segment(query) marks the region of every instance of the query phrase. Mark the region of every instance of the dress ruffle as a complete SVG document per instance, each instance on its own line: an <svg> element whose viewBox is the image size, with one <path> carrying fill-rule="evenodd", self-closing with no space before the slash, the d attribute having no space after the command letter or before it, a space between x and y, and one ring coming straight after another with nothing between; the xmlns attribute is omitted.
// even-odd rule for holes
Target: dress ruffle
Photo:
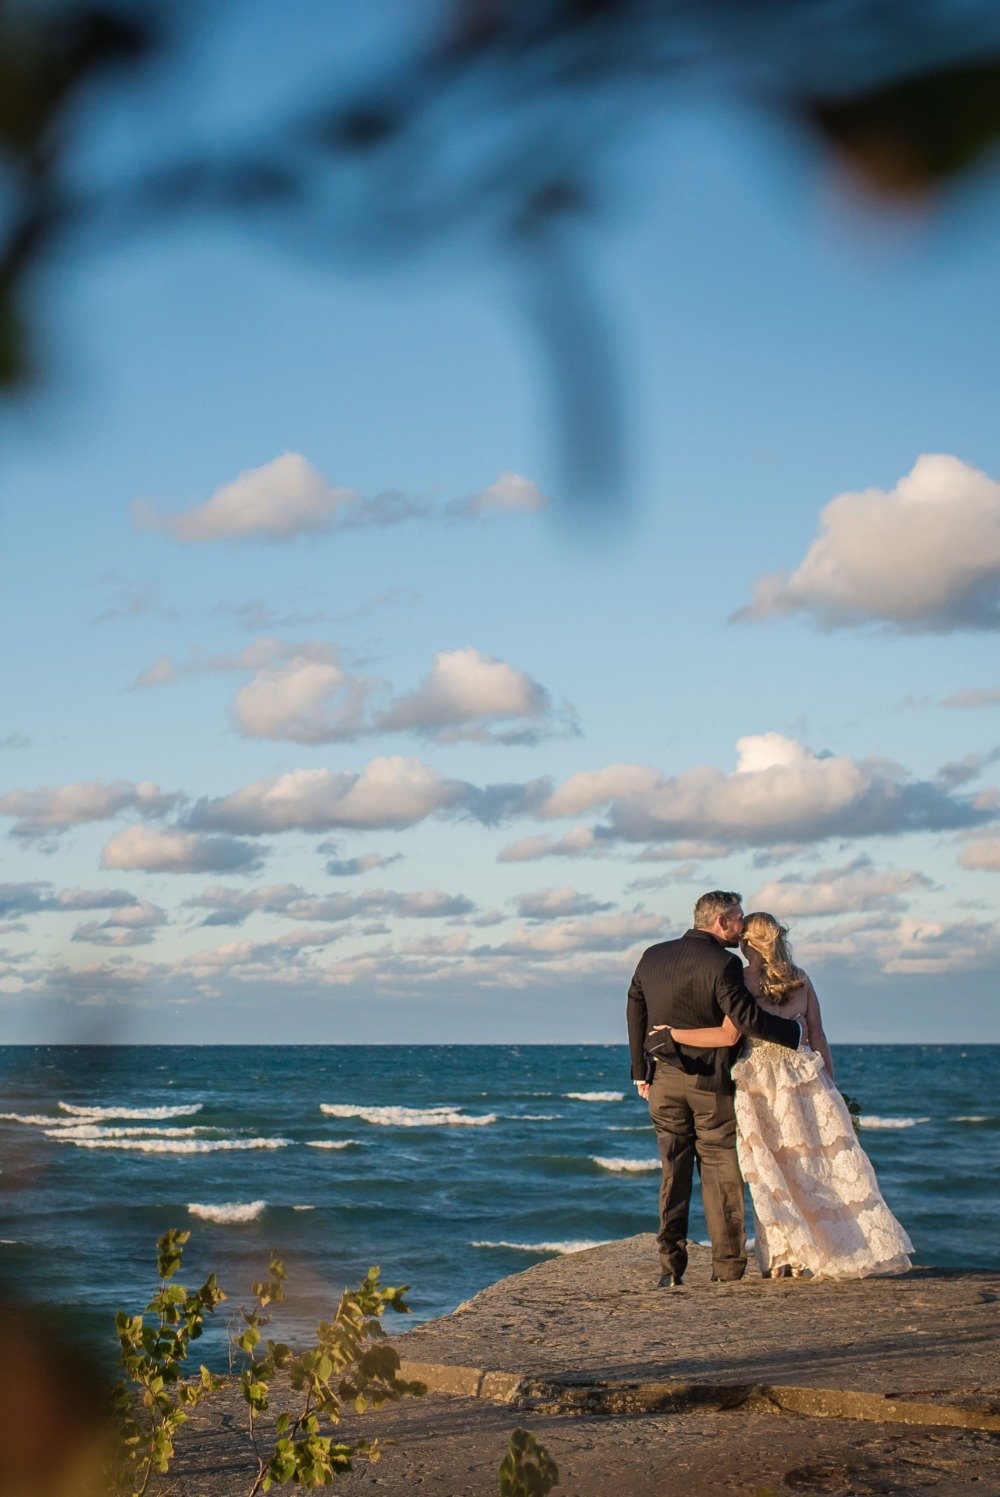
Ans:
<svg viewBox="0 0 1000 1497"><path fill-rule="evenodd" d="M912 1243L883 1200L872 1166L857 1139L849 1112L819 1056L806 1046L795 1051L754 1039L744 1057L733 1065L739 1158L754 1204L758 1261L763 1272L784 1264L806 1268L815 1278L850 1279L908 1269Z"/></svg>

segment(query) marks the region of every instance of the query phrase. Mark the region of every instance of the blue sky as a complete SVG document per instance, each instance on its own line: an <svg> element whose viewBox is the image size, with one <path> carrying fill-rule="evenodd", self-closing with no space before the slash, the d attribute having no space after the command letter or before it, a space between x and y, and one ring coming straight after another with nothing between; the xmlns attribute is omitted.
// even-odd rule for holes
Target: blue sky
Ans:
<svg viewBox="0 0 1000 1497"><path fill-rule="evenodd" d="M235 224L206 219L59 260L39 296L52 377L2 419L6 726L0 730L0 811L8 834L0 925L0 1040L329 1041L618 1040L628 979L644 946L683 930L700 891L729 886L789 921L797 954L816 980L832 1040L997 1040L997 589L1000 576L1000 440L996 420L995 171L961 187L925 216L876 224L799 141L729 104L692 99L630 136L610 162L613 187L577 247L614 326L628 462L608 518L574 507L552 417L552 388L511 266L483 240L383 266L310 259ZM162 77L149 141L230 125L242 96L221 86L200 122L180 81ZM81 162L97 174L127 158L129 100L97 113ZM260 15L251 7L233 56L268 100ZM305 6L295 7L279 55L306 80L314 67Z"/></svg>

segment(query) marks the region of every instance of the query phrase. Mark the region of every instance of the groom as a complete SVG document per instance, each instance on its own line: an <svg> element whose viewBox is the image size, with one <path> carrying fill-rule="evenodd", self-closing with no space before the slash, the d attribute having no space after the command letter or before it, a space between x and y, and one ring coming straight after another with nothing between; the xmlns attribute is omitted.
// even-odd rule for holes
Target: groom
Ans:
<svg viewBox="0 0 1000 1497"><path fill-rule="evenodd" d="M695 1048L674 1043L667 1027L715 1027L728 1015L742 1032L793 1049L800 1044L801 1028L796 1020L781 1018L762 1011L743 981L741 960L727 948L738 946L744 919L740 893L716 890L701 895L694 908L693 927L680 938L651 946L641 957L628 992L627 1017L633 1077L640 1096L648 1102L662 1163L658 1243L662 1272L659 1287L680 1287L688 1261L687 1234L694 1159L698 1157L703 1205L712 1245L713 1281L739 1280L745 1272L744 1189L736 1152L736 1123L730 1067L740 1048Z"/></svg>

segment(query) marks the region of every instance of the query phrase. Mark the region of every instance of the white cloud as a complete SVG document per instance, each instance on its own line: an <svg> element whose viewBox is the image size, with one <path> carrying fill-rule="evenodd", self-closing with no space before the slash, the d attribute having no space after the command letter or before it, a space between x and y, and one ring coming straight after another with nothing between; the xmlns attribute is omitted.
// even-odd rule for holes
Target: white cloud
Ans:
<svg viewBox="0 0 1000 1497"><path fill-rule="evenodd" d="M332 487L322 474L297 453L287 452L263 466L241 472L235 480L221 487L206 502L173 516L162 516L144 501L133 505L133 520L139 528L158 531L185 542L210 542L249 538L290 539L303 534L316 534L330 529L338 513L358 500L353 490Z"/></svg>
<svg viewBox="0 0 1000 1497"><path fill-rule="evenodd" d="M164 655L138 676L134 688L170 683L183 673L253 671L252 679L236 693L234 717L244 736L313 744L355 740L363 736L386 732L412 732L444 741L469 740L494 743L528 744L556 732L578 732L573 710L565 706L557 714L546 689L514 666L470 647L436 653L428 675L415 692L397 697L376 715L371 709L372 695L387 684L374 678L353 675L343 667L337 647L317 639L287 642L263 635L236 654L201 655L181 668Z"/></svg>
<svg viewBox="0 0 1000 1497"><path fill-rule="evenodd" d="M342 529L395 524L424 512L421 506L401 494L387 493L363 500L354 489L335 487L300 454L288 452L262 466L241 472L236 479L218 489L207 501L175 515L162 515L143 500L132 505L133 521L138 528L157 531L183 542L206 543L260 539L280 541Z"/></svg>
<svg viewBox="0 0 1000 1497"><path fill-rule="evenodd" d="M0 916L44 912L77 912L102 909L120 909L139 904L134 896L121 889L68 889L53 894L53 886L45 881L0 884Z"/></svg>
<svg viewBox="0 0 1000 1497"><path fill-rule="evenodd" d="M828 627L877 622L910 631L944 632L957 629L995 629L1000 627L1000 484L954 456L941 454L920 456L911 472L888 493L876 489L840 494L820 512L820 533L792 574L778 573L757 581L753 600L733 617L751 621L803 610Z"/></svg>
<svg viewBox="0 0 1000 1497"><path fill-rule="evenodd" d="M931 886L931 881L922 874L908 870L887 870L880 872L865 863L841 869L820 870L810 878L790 878L765 883L748 901L747 908L766 910L782 920L797 917L837 916L845 913L904 909L906 904L900 895Z"/></svg>
<svg viewBox="0 0 1000 1497"><path fill-rule="evenodd" d="M1000 872L1000 837L988 837L971 840L967 843L959 857L959 862L964 868L976 871L985 871Z"/></svg>
<svg viewBox="0 0 1000 1497"><path fill-rule="evenodd" d="M515 903L519 915L523 920L542 921L569 917L587 915L609 910L612 906L606 902L601 902L568 886L547 888L517 896Z"/></svg>
<svg viewBox="0 0 1000 1497"><path fill-rule="evenodd" d="M472 496L465 507L470 514L485 515L493 513L530 512L538 511L548 505L549 499L534 482L512 471L504 471L494 483Z"/></svg>
<svg viewBox="0 0 1000 1497"><path fill-rule="evenodd" d="M17 789L0 796L0 813L16 818L11 830L13 835L24 838L51 837L77 825L111 819L127 809L144 816L160 816L176 804L181 796L165 792L153 783L116 780L111 782L74 782L59 786L44 786L31 789Z"/></svg>
<svg viewBox="0 0 1000 1497"><path fill-rule="evenodd" d="M347 858L331 857L325 865L325 872L332 877L349 877L386 868L402 860L402 854L381 855L376 853L371 853Z"/></svg>
<svg viewBox="0 0 1000 1497"><path fill-rule="evenodd" d="M376 719L375 727L384 731L408 730L446 740L462 738L507 742L536 741L544 721L551 716L551 701L547 691L518 668L470 647L436 653L430 673L415 692L398 698ZM523 719L521 728L513 730L485 729L482 724Z"/></svg>
<svg viewBox="0 0 1000 1497"><path fill-rule="evenodd" d="M562 920L548 924L519 927L510 937L494 947L480 948L474 955L526 956L535 960L579 952L622 951L641 939L663 934L663 922L660 916L635 913Z"/></svg>
<svg viewBox="0 0 1000 1497"><path fill-rule="evenodd" d="M533 861L548 857L561 857L570 858L602 855L606 849L599 844L593 831L588 827L582 825L572 828L559 839L543 835L530 836L506 845L497 855L497 862L518 862Z"/></svg>
<svg viewBox="0 0 1000 1497"><path fill-rule="evenodd" d="M172 683L178 678L178 668L169 656L163 654L138 675L132 685L132 689L142 689Z"/></svg>
<svg viewBox="0 0 1000 1497"><path fill-rule="evenodd" d="M320 831L341 827L401 828L416 824L437 811L459 804L468 796L464 783L444 778L418 760L393 756L374 758L361 773L298 769L274 778L261 779L221 799L200 802L191 815L191 825L248 834L293 830Z"/></svg>
<svg viewBox="0 0 1000 1497"><path fill-rule="evenodd" d="M295 657L282 664L265 668L237 693L235 705L238 724L245 736L313 744L353 738L361 731L364 707L371 688L369 682L348 675L335 660Z"/></svg>
<svg viewBox="0 0 1000 1497"><path fill-rule="evenodd" d="M942 785L913 781L900 766L878 759L855 760L848 756L818 755L801 743L774 732L739 739L736 773L726 774L713 766L698 766L671 778L647 766L615 765L604 770L577 774L536 807L541 816L574 815L601 804L607 807L609 820L597 833L601 839L651 842L695 838L733 845L815 841L832 836L859 836L966 827L985 820L990 813Z"/></svg>
<svg viewBox="0 0 1000 1497"><path fill-rule="evenodd" d="M135 903L111 912L104 921L81 924L73 933L72 940L111 947L122 947L146 944L152 941L154 930L167 922L166 914L159 906L149 903Z"/></svg>
<svg viewBox="0 0 1000 1497"><path fill-rule="evenodd" d="M161 830L143 826L131 826L112 837L104 847L101 857L101 866L108 868L180 873L249 871L260 864L260 852L249 844L227 836L202 836L194 832L177 829Z"/></svg>
<svg viewBox="0 0 1000 1497"><path fill-rule="evenodd" d="M941 702L941 706L975 709L1000 705L1000 688L987 688L985 689L969 689L961 690L950 695Z"/></svg>

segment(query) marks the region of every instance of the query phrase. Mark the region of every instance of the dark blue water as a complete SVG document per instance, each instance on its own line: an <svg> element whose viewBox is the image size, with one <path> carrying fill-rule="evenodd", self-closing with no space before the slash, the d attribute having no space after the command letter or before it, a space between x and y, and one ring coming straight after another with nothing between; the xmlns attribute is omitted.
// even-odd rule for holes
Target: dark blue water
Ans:
<svg viewBox="0 0 1000 1497"><path fill-rule="evenodd" d="M0 1049L0 1113L0 1146L0 1276L30 1302L77 1307L92 1326L111 1326L115 1307L140 1309L152 1293L155 1240L170 1225L192 1230L181 1281L189 1284L216 1268L227 1290L242 1291L263 1268L272 1247L285 1256L293 1295L283 1330L291 1335L327 1313L341 1290L378 1262L388 1283L409 1283L416 1317L443 1314L486 1285L554 1253L655 1228L657 1183L653 1132L630 1083L625 1047L9 1047ZM838 1046L838 1083L861 1102L869 1124L861 1134L888 1202L911 1234L919 1264L1000 1267L998 1046L897 1046ZM690 1235L704 1240L704 1220L696 1203ZM207 1338L208 1359L221 1357L222 1335Z"/></svg>

